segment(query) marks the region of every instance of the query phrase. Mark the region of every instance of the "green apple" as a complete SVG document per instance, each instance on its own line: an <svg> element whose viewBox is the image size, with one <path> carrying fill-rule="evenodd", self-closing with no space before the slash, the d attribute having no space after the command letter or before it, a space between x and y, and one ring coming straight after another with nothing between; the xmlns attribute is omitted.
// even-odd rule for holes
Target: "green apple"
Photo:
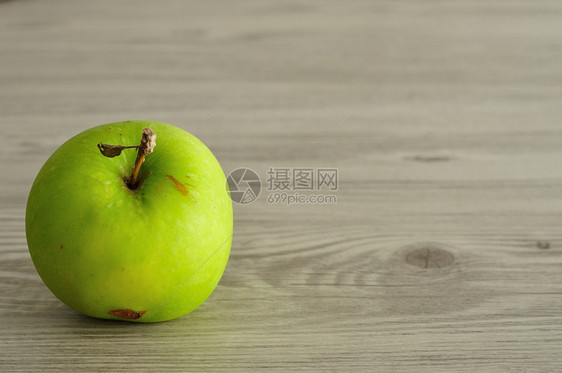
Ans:
<svg viewBox="0 0 562 373"><path fill-rule="evenodd" d="M218 162L210 150L194 136L172 125L147 121L129 121L103 125L86 130L67 141L54 152L37 175L29 195L26 212L26 233L29 250L36 269L47 287L63 302L78 312L97 318L150 322L170 320L187 314L203 303L216 287L225 269L230 252L233 229L232 203L227 190L225 176Z"/></svg>

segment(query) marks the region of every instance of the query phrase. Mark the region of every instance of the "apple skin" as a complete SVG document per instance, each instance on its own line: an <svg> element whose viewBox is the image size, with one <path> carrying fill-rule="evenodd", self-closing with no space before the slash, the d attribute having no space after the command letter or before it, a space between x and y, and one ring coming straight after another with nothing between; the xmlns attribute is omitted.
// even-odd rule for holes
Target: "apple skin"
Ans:
<svg viewBox="0 0 562 373"><path fill-rule="evenodd" d="M233 230L232 202L228 193L224 173L211 151L197 138L183 130L168 124L148 121L128 121L103 125L86 130L67 141L54 152L39 172L31 189L26 210L26 233L29 250L36 269L47 287L63 302L75 310L91 317L142 322L158 322L177 318L190 312L203 303L216 287L225 269L230 252ZM118 145L138 145L144 127L150 127L156 134L156 146L151 154L147 155L139 173L140 186L135 190L129 189L124 180L131 172L137 153L136 149L125 149L119 157L105 158L96 147L98 143Z"/></svg>

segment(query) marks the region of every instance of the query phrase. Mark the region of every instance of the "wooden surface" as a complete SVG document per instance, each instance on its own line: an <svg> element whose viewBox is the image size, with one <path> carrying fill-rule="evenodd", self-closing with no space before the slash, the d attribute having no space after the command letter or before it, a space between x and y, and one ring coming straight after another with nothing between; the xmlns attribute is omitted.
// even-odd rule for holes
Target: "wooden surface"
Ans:
<svg viewBox="0 0 562 373"><path fill-rule="evenodd" d="M0 1L0 157L0 371L295 371L495 371L530 372L562 370L562 4L558 1L309 1L305 2L63 1ZM235 207L235 232L230 262L220 285L205 304L186 317L167 323L144 325L94 320L77 314L58 301L41 282L28 255L24 229L24 210L31 183L45 160L67 138L94 125L129 119L151 119L175 124L195 134L211 148L227 173L239 167L251 167L265 180L268 167L332 167L340 170L336 205L273 205L266 203L267 190L252 204Z"/></svg>

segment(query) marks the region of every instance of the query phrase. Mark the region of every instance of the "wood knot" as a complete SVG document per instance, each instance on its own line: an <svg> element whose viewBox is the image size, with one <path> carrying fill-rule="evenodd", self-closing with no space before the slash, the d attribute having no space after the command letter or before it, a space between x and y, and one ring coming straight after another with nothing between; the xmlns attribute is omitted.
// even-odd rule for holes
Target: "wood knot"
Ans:
<svg viewBox="0 0 562 373"><path fill-rule="evenodd" d="M448 162L452 159L448 156L436 155L418 155L416 156L408 157L405 159L412 161L424 163L444 162Z"/></svg>
<svg viewBox="0 0 562 373"><path fill-rule="evenodd" d="M415 248L406 255L405 259L407 263L422 268L441 268L450 265L454 262L454 256L449 252L445 250L435 247L431 246L425 246L423 247Z"/></svg>
<svg viewBox="0 0 562 373"><path fill-rule="evenodd" d="M549 241L539 240L536 244L537 248L542 249L549 249L550 247L550 243Z"/></svg>

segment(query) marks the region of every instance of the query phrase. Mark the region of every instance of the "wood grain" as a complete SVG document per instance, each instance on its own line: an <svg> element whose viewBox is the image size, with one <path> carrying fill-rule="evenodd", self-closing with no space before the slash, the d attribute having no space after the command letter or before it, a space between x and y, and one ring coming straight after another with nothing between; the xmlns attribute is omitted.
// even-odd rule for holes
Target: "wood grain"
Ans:
<svg viewBox="0 0 562 373"><path fill-rule="evenodd" d="M562 370L562 130L562 4L557 1L423 1L195 2L103 1L89 2L19 0L0 2L0 122L3 140L0 152L0 371L316 371L541 372ZM38 278L27 250L24 227L25 204L32 181L47 157L67 138L93 125L129 119L151 119L175 124L195 134L211 148L227 173L241 166L254 169L265 183L269 167L333 167L340 171L336 205L268 204L266 189L255 203L235 207L235 234L230 262L220 285L207 302L190 315L168 323L139 325L90 319L73 312L54 297Z"/></svg>

